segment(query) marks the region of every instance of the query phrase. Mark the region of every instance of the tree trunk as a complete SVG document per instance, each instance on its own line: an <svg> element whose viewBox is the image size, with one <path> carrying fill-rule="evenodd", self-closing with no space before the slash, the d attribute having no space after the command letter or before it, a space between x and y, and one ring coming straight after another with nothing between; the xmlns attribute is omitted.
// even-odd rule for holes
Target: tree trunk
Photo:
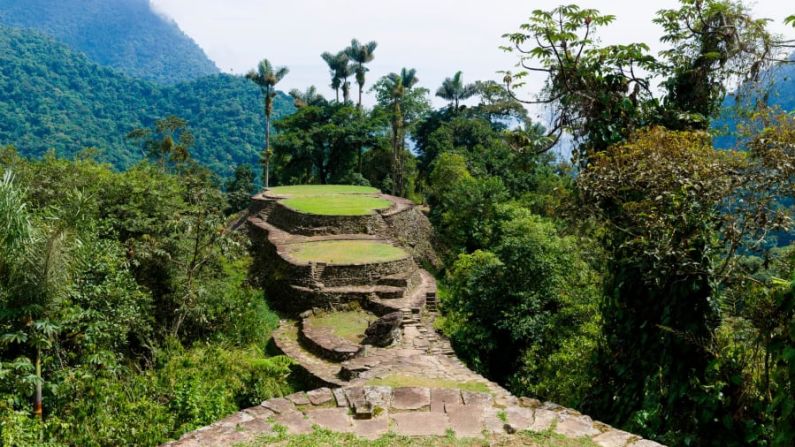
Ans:
<svg viewBox="0 0 795 447"><path fill-rule="evenodd" d="M36 357L35 361L36 373L37 380L36 385L34 403L34 415L40 422L43 418L43 407L42 384L41 359L41 352L38 347L36 350Z"/></svg>
<svg viewBox="0 0 795 447"><path fill-rule="evenodd" d="M359 84L359 89L358 104L358 108L361 109L362 107L362 98L363 84Z"/></svg>
<svg viewBox="0 0 795 447"><path fill-rule="evenodd" d="M264 158L265 170L264 174L265 180L265 189L268 189L269 185L269 169L270 147L270 121L272 104L271 106L272 99L270 95L270 87L265 92L265 116L266 120L265 139L265 149Z"/></svg>

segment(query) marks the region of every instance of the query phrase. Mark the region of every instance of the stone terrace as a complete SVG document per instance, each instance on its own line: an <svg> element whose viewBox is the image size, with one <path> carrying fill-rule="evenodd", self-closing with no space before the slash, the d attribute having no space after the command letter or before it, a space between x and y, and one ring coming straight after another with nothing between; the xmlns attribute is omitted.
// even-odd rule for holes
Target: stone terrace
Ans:
<svg viewBox="0 0 795 447"><path fill-rule="evenodd" d="M267 191L254 197L247 221L252 243L252 279L264 288L272 304L286 313L272 337L277 348L296 362L322 388L264 402L183 437L173 446L206 446L227 445L274 432L275 425L282 425L292 434L307 433L315 426L372 439L391 431L401 435L420 436L444 435L450 429L460 437L478 437L488 434L508 435L522 430L551 431L573 438L585 437L604 447L650 447L659 445L594 421L575 411L529 399L517 399L506 390L467 368L456 356L449 342L433 328L436 309L436 284L432 275L417 266L422 263L434 264L439 262L432 248L432 229L427 219L410 201L377 193L394 205L363 216L344 216L301 214L280 203L286 196ZM328 240L341 241L368 241L400 247L407 255L400 259L367 259L345 264L326 263L311 259L295 260L290 254L295 245ZM347 339L336 335L334 328L312 326L313 318L332 317L327 312L350 311L372 322L358 344L350 334L363 326L348 326ZM345 319L338 315L333 320L343 325Z"/></svg>

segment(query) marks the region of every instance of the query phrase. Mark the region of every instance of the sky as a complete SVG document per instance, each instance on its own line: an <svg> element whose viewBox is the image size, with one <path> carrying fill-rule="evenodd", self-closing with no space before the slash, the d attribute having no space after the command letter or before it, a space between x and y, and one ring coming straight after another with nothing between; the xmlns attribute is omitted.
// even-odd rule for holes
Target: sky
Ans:
<svg viewBox="0 0 795 447"><path fill-rule="evenodd" d="M517 58L498 49L506 42L500 36L517 30L534 9L550 9L573 0L403 0L396 2L376 0L157 0L150 0L155 10L171 18L200 45L221 70L228 73L242 74L255 67L264 56L275 65L288 67L291 71L278 87L284 91L315 85L328 97L333 96L328 69L319 55L325 51L336 52L349 45L351 38L378 42L375 59L369 66L368 84L390 72L399 72L401 67L416 68L421 85L434 92L445 78L461 69L466 82L503 78L496 71L513 69ZM660 28L651 21L657 9L676 7L677 0L585 0L575 2L584 8L594 8L617 17L614 24L601 30L599 36L605 44L647 42L655 52L661 49L659 42ZM771 30L792 36L795 31L783 25L783 18L795 13L795 5L783 0L761 0L750 5L757 16L773 19ZM528 83L526 94L530 95L540 87L541 78ZM443 101L437 98L434 103L441 105ZM365 102L372 103L371 95Z"/></svg>

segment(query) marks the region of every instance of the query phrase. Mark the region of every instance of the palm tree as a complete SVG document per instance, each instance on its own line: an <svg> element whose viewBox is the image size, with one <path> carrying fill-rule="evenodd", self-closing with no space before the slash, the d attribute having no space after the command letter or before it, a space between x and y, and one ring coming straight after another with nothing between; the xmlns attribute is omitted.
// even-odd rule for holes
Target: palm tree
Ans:
<svg viewBox="0 0 795 447"><path fill-rule="evenodd" d="M79 243L73 235L68 224L55 216L50 216L35 227L33 223L33 218L24 201L24 192L15 186L11 172L7 170L0 182L0 228L5 229L0 236L0 289L4 292L0 297L0 307L4 308L0 316L0 327L4 328L0 336L0 342L4 345L17 345L24 354L32 354L36 378L34 401L34 414L38 419L42 419L42 386L44 382L42 374L42 353L52 347L52 340L60 328L49 319L55 307L66 298L69 288L69 277L72 269L71 250Z"/></svg>
<svg viewBox="0 0 795 447"><path fill-rule="evenodd" d="M328 66L332 78L330 86L335 90L336 100L339 103L339 91L342 86L344 92L344 88L343 80L350 76L349 60L348 56L343 52L335 54L329 52L325 52L321 54L321 56Z"/></svg>
<svg viewBox="0 0 795 447"><path fill-rule="evenodd" d="M325 98L320 94L318 92L316 87L312 85L303 92L297 89L290 90L289 94L294 100L295 106L298 108L309 106L326 104L327 102Z"/></svg>
<svg viewBox="0 0 795 447"><path fill-rule="evenodd" d="M457 71L452 78L449 77L445 79L440 88L436 91L436 96L442 98L451 102L450 105L455 110L459 110L459 102L467 99L473 96L477 93L477 86L474 84L463 84L462 71Z"/></svg>
<svg viewBox="0 0 795 447"><path fill-rule="evenodd" d="M276 96L275 85L283 79L289 71L287 67L276 67L275 69L267 59L263 59L259 64L257 70L251 71L245 76L259 86L264 95L266 128L265 133L265 148L263 156L265 179L265 188L269 188L269 164L272 153L270 146L270 122L273 109L273 98Z"/></svg>
<svg viewBox="0 0 795 447"><path fill-rule="evenodd" d="M390 94L390 106L392 114L391 120L392 134L392 144L393 154L392 158L393 184L392 193L395 195L402 195L403 191L403 154L405 150L405 119L402 107L402 102L407 93L417 84L419 80L416 75L416 70L403 68L400 74L394 73L390 73L386 78L386 85Z"/></svg>
<svg viewBox="0 0 795 447"><path fill-rule="evenodd" d="M360 43L357 39L352 39L350 47L345 50L345 51L349 58L355 62L354 69L359 89L358 107L362 108L362 95L365 83L365 75L368 69L363 65L370 62L375 58L373 53L378 44L374 41L364 44Z"/></svg>

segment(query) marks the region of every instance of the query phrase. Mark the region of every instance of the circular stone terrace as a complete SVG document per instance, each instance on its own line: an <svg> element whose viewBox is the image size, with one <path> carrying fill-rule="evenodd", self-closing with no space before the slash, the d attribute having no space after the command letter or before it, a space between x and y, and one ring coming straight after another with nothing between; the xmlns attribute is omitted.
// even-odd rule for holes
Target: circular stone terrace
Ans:
<svg viewBox="0 0 795 447"><path fill-rule="evenodd" d="M329 216L361 216L374 214L378 211L387 209L394 206L393 202L382 197L379 190L371 187L347 185L296 185L298 186L275 187L266 191L266 196L274 198L281 198L281 204L294 211L307 214Z"/></svg>

